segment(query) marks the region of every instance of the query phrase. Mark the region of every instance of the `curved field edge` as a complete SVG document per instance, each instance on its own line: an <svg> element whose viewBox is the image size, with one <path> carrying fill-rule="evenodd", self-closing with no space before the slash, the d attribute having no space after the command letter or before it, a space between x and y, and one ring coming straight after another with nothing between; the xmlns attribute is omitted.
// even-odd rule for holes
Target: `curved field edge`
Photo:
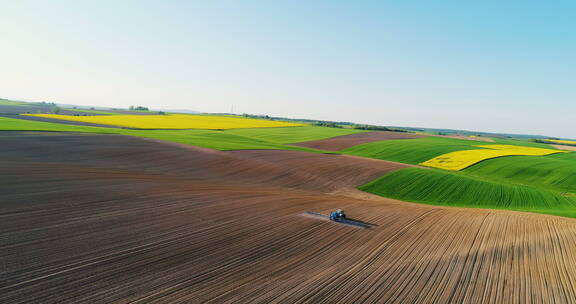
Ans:
<svg viewBox="0 0 576 304"><path fill-rule="evenodd" d="M501 157L518 156L544 156L559 153L567 153L567 151L556 150L552 149L547 149L532 147L524 147L509 145L484 145L475 147L484 148L486 149L477 150L463 150L444 154L421 163L424 166L452 171L459 171L470 167L485 160L493 159Z"/></svg>
<svg viewBox="0 0 576 304"><path fill-rule="evenodd" d="M433 169L408 168L390 173L359 187L360 190L385 197L412 202L444 206L495 209L533 212L570 217L576 217L576 197L524 185L494 181L478 177L468 176L462 174Z"/></svg>
<svg viewBox="0 0 576 304"><path fill-rule="evenodd" d="M436 137L423 137L425 138L409 139L393 140L373 142L359 145L345 149L339 152L352 155L366 157L412 164L416 165L433 158L447 153L465 150L482 149L474 146L484 144L486 142Z"/></svg>
<svg viewBox="0 0 576 304"><path fill-rule="evenodd" d="M0 131L32 131L65 132L106 134L113 134L142 137L220 150L272 149L287 150L295 150L312 152L333 153L302 147L283 145L302 139L306 140L310 138L316 139L329 138L347 133L362 132L355 130L349 130L343 131L339 129L312 126L300 127L265 128L222 131L196 129L192 130L138 130L98 127L83 126L46 122L33 121L13 118L0 117Z"/></svg>
<svg viewBox="0 0 576 304"><path fill-rule="evenodd" d="M460 173L471 176L489 179L493 181L504 182L512 182L536 187L540 189L563 192L572 192L576 191L576 153L564 153L539 157L525 156L513 156L491 159L480 162L460 172Z"/></svg>
<svg viewBox="0 0 576 304"><path fill-rule="evenodd" d="M447 153L469 150L485 149L477 146L490 146L486 142L480 141L430 136L422 138L412 139L392 140L372 142L359 145L339 151L339 152L352 155L392 161L416 165ZM494 138L494 145L509 145L551 149L552 150L559 150L549 145L510 139L500 139Z"/></svg>

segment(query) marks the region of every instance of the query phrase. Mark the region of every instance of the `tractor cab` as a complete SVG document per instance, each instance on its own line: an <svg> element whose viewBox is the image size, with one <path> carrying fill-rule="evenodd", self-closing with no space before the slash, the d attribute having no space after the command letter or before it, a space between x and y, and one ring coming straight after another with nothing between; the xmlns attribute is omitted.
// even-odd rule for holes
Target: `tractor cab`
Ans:
<svg viewBox="0 0 576 304"><path fill-rule="evenodd" d="M335 211L333 211L331 212L329 218L330 220L335 221L341 221L346 219L346 216L343 210L339 209Z"/></svg>

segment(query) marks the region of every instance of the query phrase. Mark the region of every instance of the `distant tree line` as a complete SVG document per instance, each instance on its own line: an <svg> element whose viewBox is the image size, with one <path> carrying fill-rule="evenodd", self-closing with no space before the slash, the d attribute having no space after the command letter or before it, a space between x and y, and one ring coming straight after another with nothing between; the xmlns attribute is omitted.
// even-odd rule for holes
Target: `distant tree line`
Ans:
<svg viewBox="0 0 576 304"><path fill-rule="evenodd" d="M241 116L248 118L262 119L271 120L285 121L296 122L306 123L314 125L315 124L332 124L342 126L350 126L354 125L354 123L346 122L342 122L328 121L322 120L302 119L298 118L298 119L282 117L277 117L266 115L261 115L247 114L245 113Z"/></svg>
<svg viewBox="0 0 576 304"><path fill-rule="evenodd" d="M244 113L246 114L242 114L243 117L250 118L271 120L286 121L294 122L307 123L316 126L328 127L333 128L344 128L364 130L385 131L397 132L414 133L411 131L405 130L397 128L393 128L381 126L370 125L362 124L358 124L350 122L342 122L321 120L301 119L297 119L281 117L274 117L267 115L258 115L248 114Z"/></svg>
<svg viewBox="0 0 576 304"><path fill-rule="evenodd" d="M149 111L149 108L148 107L140 106L131 106L130 105L129 110L138 111Z"/></svg>
<svg viewBox="0 0 576 304"><path fill-rule="evenodd" d="M568 146L576 146L576 144L568 143L564 143L566 142L561 143L550 141L551 140L561 140L558 138L550 138L548 139L532 139L531 141L538 143L549 144L558 144Z"/></svg>
<svg viewBox="0 0 576 304"><path fill-rule="evenodd" d="M333 122L315 122L317 123L312 123L312 125L317 126L327 127L334 128L344 128L344 126Z"/></svg>
<svg viewBox="0 0 576 304"><path fill-rule="evenodd" d="M59 107L53 102L42 101L34 104L40 107L41 107L43 112L47 112L53 114L58 114L60 113L62 109Z"/></svg>
<svg viewBox="0 0 576 304"><path fill-rule="evenodd" d="M365 130L384 131L397 132L412 133L412 132L405 130L393 128L386 127L382 126L366 125L354 125L353 127L354 129Z"/></svg>

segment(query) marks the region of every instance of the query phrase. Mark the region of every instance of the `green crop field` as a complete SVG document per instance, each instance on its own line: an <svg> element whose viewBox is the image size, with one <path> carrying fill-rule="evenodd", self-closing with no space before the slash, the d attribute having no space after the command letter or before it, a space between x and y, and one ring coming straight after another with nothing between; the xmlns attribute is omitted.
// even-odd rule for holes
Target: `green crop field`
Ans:
<svg viewBox="0 0 576 304"><path fill-rule="evenodd" d="M0 99L0 105L11 106L31 106L32 104L30 103L15 101L3 99Z"/></svg>
<svg viewBox="0 0 576 304"><path fill-rule="evenodd" d="M116 134L142 137L198 146L220 150L265 149L273 149L296 150L315 152L325 152L307 148L280 144L292 141L304 141L311 136L315 138L327 138L342 135L342 130L318 127L265 128L268 130L245 129L246 132L217 131L211 130L136 130L113 128L81 126L66 124L42 122L0 117L0 131L46 131L92 133L105 134ZM266 135L266 131L271 133Z"/></svg>
<svg viewBox="0 0 576 304"><path fill-rule="evenodd" d="M333 128L313 126L304 126L302 127L291 127L269 128L266 131L261 128L243 129L231 129L224 132L228 133L253 138L269 142L283 144L294 143L308 141L319 140L344 135L365 132L365 131L353 129Z"/></svg>
<svg viewBox="0 0 576 304"><path fill-rule="evenodd" d="M543 213L572 217L576 217L576 197L558 192L541 189L532 186L500 182L469 176L464 174L433 169L409 168L387 174L359 188L364 191L383 196L407 201L438 205L483 208L502 209Z"/></svg>
<svg viewBox="0 0 576 304"><path fill-rule="evenodd" d="M53 123L34 121L19 119L12 118L0 117L0 131L43 131L66 132L98 133L106 133L113 134L115 130L108 128L92 127L78 126L66 124Z"/></svg>
<svg viewBox="0 0 576 304"><path fill-rule="evenodd" d="M555 149L557 149L552 146L547 144L533 142L525 140L508 139L496 138L491 138L493 139L495 144L500 144L513 145L520 146L535 147L540 148Z"/></svg>
<svg viewBox="0 0 576 304"><path fill-rule="evenodd" d="M554 155L538 157L530 156L516 156L497 158L484 161L466 169L461 173L476 177L488 178L492 180L503 182L511 182L528 185L547 190L551 190L572 192L576 192L576 159L573 159L575 153L564 153L558 156Z"/></svg>
<svg viewBox="0 0 576 304"><path fill-rule="evenodd" d="M434 169L412 168L391 173L360 187L360 189L374 194L406 201L449 206L503 209L535 212L565 216L576 217L576 153L560 153L546 156L513 156L490 159L478 163L460 172L452 172ZM473 145L484 145L488 143L434 137L406 140L397 140L369 143L344 150L345 153L361 156L395 161L413 164L417 164L442 154L462 150L474 149ZM501 144L548 148L548 145L519 140L495 139L495 144Z"/></svg>
<svg viewBox="0 0 576 304"><path fill-rule="evenodd" d="M353 155L412 164L418 164L425 161L446 153L464 150L480 149L473 146L476 145L486 145L486 142L437 137L423 137L425 138L392 140L373 142L352 147L339 152Z"/></svg>
<svg viewBox="0 0 576 304"><path fill-rule="evenodd" d="M576 153L563 153L559 154L556 154L548 156L546 157L554 159L563 160L569 161L576 162Z"/></svg>

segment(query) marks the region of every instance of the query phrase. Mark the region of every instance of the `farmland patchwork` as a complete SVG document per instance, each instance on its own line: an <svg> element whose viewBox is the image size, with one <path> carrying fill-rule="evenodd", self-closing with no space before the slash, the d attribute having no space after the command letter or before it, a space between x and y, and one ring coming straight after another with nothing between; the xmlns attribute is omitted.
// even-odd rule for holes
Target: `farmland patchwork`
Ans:
<svg viewBox="0 0 576 304"><path fill-rule="evenodd" d="M476 147L484 149L457 151L441 155L421 163L424 166L436 168L453 171L458 171L469 167L484 160L506 156L541 156L559 153L563 153L567 151L549 149L508 145L477 145Z"/></svg>
<svg viewBox="0 0 576 304"><path fill-rule="evenodd" d="M313 140L360 132L359 130L330 128L315 126L268 128L260 128L220 130L191 129L187 130L146 130L84 126L10 118L0 117L0 131L39 131L113 134L133 136L197 146L219 150L269 149L298 150L313 152L321 152L309 148L287 145L285 143L297 142L305 140Z"/></svg>
<svg viewBox="0 0 576 304"><path fill-rule="evenodd" d="M118 115L82 116L78 116L51 114L25 114L31 116L63 120L98 124L137 129L207 129L218 130L244 128L282 127L305 126L303 124L279 121L252 119L240 117L228 116L204 115L189 115L181 114L159 115Z"/></svg>

